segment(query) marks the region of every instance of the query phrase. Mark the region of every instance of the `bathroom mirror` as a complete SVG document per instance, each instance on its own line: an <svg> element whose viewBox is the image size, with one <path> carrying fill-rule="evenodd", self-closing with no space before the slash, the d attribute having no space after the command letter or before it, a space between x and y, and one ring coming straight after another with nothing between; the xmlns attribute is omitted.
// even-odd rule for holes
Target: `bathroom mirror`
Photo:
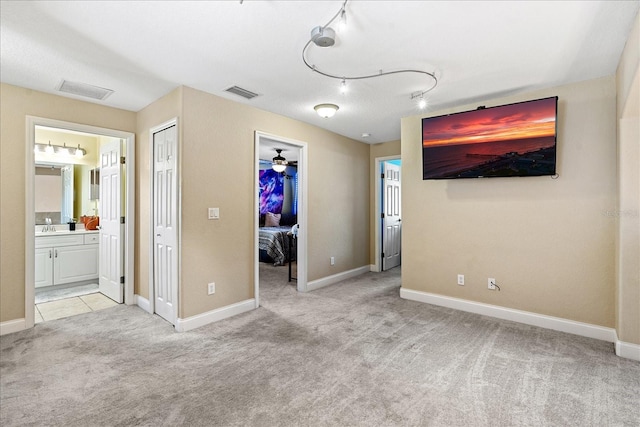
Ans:
<svg viewBox="0 0 640 427"><path fill-rule="evenodd" d="M97 211L97 201L92 198L91 172L92 168L86 165L58 163L36 163L34 183L35 187L34 197L35 217L36 226L46 224L46 218L51 218L53 224L66 224L72 219L78 220L83 215L95 215Z"/></svg>

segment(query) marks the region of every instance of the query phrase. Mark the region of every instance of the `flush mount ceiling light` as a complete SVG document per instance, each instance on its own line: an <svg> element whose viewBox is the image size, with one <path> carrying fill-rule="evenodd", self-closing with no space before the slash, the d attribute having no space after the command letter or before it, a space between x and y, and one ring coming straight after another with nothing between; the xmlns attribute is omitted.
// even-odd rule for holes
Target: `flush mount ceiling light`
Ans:
<svg viewBox="0 0 640 427"><path fill-rule="evenodd" d="M327 48L333 46L335 43L336 32L329 26L338 18L340 31L345 28L347 19L346 12L346 5L349 0L345 0L339 11L323 26L314 27L311 32L311 37L304 47L302 53L302 58L305 65L314 72L330 78L342 81L340 87L342 94L346 89L346 80L355 80L368 79L387 75L405 73L416 73L426 76L430 82L430 86L424 90L420 91L421 96L434 89L438 82L434 73L421 70L409 69L403 69L388 71L379 70L379 72L374 74L349 76L341 76L325 71L320 70L316 65L310 64L306 57L307 50L312 43L319 47Z"/></svg>
<svg viewBox="0 0 640 427"><path fill-rule="evenodd" d="M328 103L323 103L325 104L320 104L315 106L314 109L320 117L327 118L333 117L339 108L337 105Z"/></svg>
<svg viewBox="0 0 640 427"><path fill-rule="evenodd" d="M282 149L275 149L276 153L277 151L277 156L275 156L272 160L272 169L277 172L284 172L288 164L287 160L282 156L281 155Z"/></svg>

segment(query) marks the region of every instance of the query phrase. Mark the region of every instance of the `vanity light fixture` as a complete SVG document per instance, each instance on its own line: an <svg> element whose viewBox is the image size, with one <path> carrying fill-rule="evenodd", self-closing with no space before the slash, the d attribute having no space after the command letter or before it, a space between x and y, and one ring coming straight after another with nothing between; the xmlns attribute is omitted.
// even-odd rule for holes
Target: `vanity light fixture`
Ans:
<svg viewBox="0 0 640 427"><path fill-rule="evenodd" d="M41 153L43 152L48 155L53 155L68 156L75 155L75 157L80 158L86 155L86 150L80 147L79 143L77 148L71 148L67 147L65 142L62 147L57 145L52 145L50 141L46 144L40 143L35 143L34 148L34 153Z"/></svg>
<svg viewBox="0 0 640 427"><path fill-rule="evenodd" d="M402 69L384 72L380 69L378 73L372 74L348 76L341 76L325 71L320 70L315 64L310 64L306 57L307 51L310 45L314 44L319 47L328 48L335 44L336 33L330 26L335 20L339 18L339 27L341 31L346 25L347 16L346 13L346 5L349 0L345 0L340 9L324 26L317 26L312 29L310 38L302 49L302 58L305 65L312 71L327 77L334 79L341 80L341 90L346 87L346 80L359 80L373 78L387 75L405 73L415 73L425 75L429 80L431 85L426 89L419 92L423 95L432 90L437 86L438 81L434 72L412 69Z"/></svg>
<svg viewBox="0 0 640 427"><path fill-rule="evenodd" d="M287 160L282 156L281 155L282 149L276 149L277 155L272 160L272 169L276 172L280 173L285 171L288 164Z"/></svg>
<svg viewBox="0 0 640 427"><path fill-rule="evenodd" d="M329 103L323 103L325 104L320 104L315 106L314 109L320 117L326 118L330 118L333 117L339 108L337 105Z"/></svg>

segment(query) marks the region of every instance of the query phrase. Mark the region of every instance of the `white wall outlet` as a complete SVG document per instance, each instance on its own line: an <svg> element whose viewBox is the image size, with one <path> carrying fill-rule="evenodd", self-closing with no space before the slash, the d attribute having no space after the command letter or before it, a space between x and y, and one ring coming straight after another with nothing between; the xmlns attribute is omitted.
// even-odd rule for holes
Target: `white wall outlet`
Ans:
<svg viewBox="0 0 640 427"><path fill-rule="evenodd" d="M458 274L457 279L457 284L463 286L464 286L464 275L462 274Z"/></svg>
<svg viewBox="0 0 640 427"><path fill-rule="evenodd" d="M331 256L333 257L330 257L330 265L333 265L331 266L335 265L335 257Z"/></svg>
<svg viewBox="0 0 640 427"><path fill-rule="evenodd" d="M216 220L220 218L219 208L208 208L208 219L211 220Z"/></svg>
<svg viewBox="0 0 640 427"><path fill-rule="evenodd" d="M212 283L208 283L208 295L211 295L215 293L215 282L210 282Z"/></svg>
<svg viewBox="0 0 640 427"><path fill-rule="evenodd" d="M496 288L496 279L494 278L488 278L488 289L491 290L495 290Z"/></svg>

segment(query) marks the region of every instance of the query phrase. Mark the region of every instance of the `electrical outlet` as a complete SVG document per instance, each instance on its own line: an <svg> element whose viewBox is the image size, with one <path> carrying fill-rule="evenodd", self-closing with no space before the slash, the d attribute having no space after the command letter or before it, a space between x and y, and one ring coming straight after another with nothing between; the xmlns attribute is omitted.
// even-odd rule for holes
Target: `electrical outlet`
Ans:
<svg viewBox="0 0 640 427"><path fill-rule="evenodd" d="M464 275L462 274L458 274L457 279L457 284L463 286L464 286Z"/></svg>
<svg viewBox="0 0 640 427"><path fill-rule="evenodd" d="M496 288L496 279L494 278L488 278L488 289L491 290L495 290Z"/></svg>
<svg viewBox="0 0 640 427"><path fill-rule="evenodd" d="M330 265L333 265L331 266L335 265L335 257L330 257Z"/></svg>
<svg viewBox="0 0 640 427"><path fill-rule="evenodd" d="M211 295L215 293L215 283L213 282L208 284L208 295Z"/></svg>

